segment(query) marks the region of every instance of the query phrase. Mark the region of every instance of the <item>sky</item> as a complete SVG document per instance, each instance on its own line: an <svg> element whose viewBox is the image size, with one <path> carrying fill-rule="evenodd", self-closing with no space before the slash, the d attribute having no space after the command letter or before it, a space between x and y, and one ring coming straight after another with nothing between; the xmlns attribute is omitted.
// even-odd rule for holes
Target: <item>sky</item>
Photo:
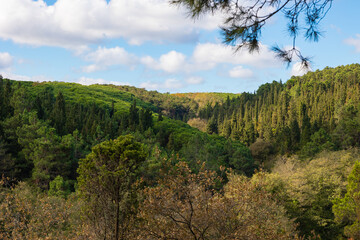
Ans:
<svg viewBox="0 0 360 240"><path fill-rule="evenodd" d="M236 93L256 91L259 86L267 82L288 80L291 76L304 74L297 60L288 67L275 58L274 53L269 49L276 44L283 47L291 45L292 41L286 32L286 23L281 15L276 16L267 23L262 31L260 52L251 54L246 51L234 52L232 48L222 44L222 38L219 28L223 18L220 14L203 16L195 21L187 17L187 10L170 5L166 0L0 0L0 74L10 79L28 81L57 81L72 82L88 85L97 83L102 84L128 85L163 92L227 92ZM318 42L309 42L299 38L296 45L304 55L312 57L312 70L322 69L327 66L332 67L360 62L360 51L359 0L334 0L332 7L319 26L323 35Z"/></svg>

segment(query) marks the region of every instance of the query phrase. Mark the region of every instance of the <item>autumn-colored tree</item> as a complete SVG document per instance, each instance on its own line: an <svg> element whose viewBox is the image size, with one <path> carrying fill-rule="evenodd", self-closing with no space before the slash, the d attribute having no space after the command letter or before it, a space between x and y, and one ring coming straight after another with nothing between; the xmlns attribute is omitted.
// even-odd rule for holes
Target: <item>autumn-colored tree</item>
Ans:
<svg viewBox="0 0 360 240"><path fill-rule="evenodd" d="M81 224L80 221L78 205L74 198L65 199L60 197L49 196L30 186L27 183L21 182L15 187L10 189L6 188L0 188L0 239L7 240L21 240L25 239L29 240L48 239L60 240L67 239L86 239L76 235Z"/></svg>
<svg viewBox="0 0 360 240"><path fill-rule="evenodd" d="M203 166L198 173L193 173L184 161L179 163L159 181L157 187L148 187L143 192L145 199L140 206L139 216L143 219L138 239L193 239L197 240L214 239L290 239L294 232L292 222L285 217L284 211L259 184L253 184L245 177L234 175L229 176L230 182L224 187L224 192L213 189L220 180L214 172L206 171Z"/></svg>

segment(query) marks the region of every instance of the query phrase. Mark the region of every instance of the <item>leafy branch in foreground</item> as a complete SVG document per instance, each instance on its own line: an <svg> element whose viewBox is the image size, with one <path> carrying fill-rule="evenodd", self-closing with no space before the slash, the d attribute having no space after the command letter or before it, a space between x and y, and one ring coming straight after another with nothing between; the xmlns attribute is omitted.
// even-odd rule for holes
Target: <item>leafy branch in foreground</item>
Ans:
<svg viewBox="0 0 360 240"><path fill-rule="evenodd" d="M280 59L289 64L295 56L300 59L303 67L308 68L310 63L309 58L303 56L300 51L296 48L296 38L302 33L305 39L311 41L318 41L321 34L319 27L320 22L324 18L331 7L333 0L170 0L171 4L182 6L189 10L189 16L193 18L197 18L207 13L214 13L218 12L226 16L222 24L221 29L223 35L224 43L235 47L236 51L245 48L250 52L259 51L260 43L261 31L267 22L276 15L283 14L287 20L287 30L289 35L292 39L292 49L282 49L276 46L272 48Z"/></svg>

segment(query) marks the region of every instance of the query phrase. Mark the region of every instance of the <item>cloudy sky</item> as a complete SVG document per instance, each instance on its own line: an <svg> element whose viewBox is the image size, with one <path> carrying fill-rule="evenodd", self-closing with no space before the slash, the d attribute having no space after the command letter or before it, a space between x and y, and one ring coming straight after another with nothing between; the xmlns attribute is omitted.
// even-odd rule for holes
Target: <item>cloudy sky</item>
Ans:
<svg viewBox="0 0 360 240"><path fill-rule="evenodd" d="M163 92L232 92L255 91L261 84L275 80L285 81L293 75L302 74L296 62L288 68L276 59L269 48L275 44L285 47L292 43L286 32L286 24L279 15L268 23L262 33L260 52L252 55L244 51L234 53L232 48L223 46L219 28L223 16L204 16L196 21L187 18L185 10L169 5L167 0L0 0L0 74L11 79L34 81L58 81L75 82L87 85L96 83L125 84ZM299 40L297 45L305 55L312 57L313 70L360 62L360 36L359 17L360 0L334 0L333 6L321 25L323 37L316 43Z"/></svg>

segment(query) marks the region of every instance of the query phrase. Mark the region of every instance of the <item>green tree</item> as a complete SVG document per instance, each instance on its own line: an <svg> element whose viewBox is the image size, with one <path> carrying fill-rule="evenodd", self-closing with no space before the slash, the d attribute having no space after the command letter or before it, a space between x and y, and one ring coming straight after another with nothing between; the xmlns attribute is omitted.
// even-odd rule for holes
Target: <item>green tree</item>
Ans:
<svg viewBox="0 0 360 240"><path fill-rule="evenodd" d="M301 155L305 157L311 157L315 155L315 154L324 150L334 150L334 145L331 141L330 137L322 127L320 130L314 133L311 137L311 141L307 142L305 146L303 147L301 151Z"/></svg>
<svg viewBox="0 0 360 240"><path fill-rule="evenodd" d="M211 118L208 123L206 128L206 132L209 134L217 134L218 132L218 126L217 122L213 116L212 120Z"/></svg>
<svg viewBox="0 0 360 240"><path fill-rule="evenodd" d="M291 123L290 126L290 131L291 145L292 143L291 149L294 151L298 150L300 139L300 130L298 122L295 118Z"/></svg>
<svg viewBox="0 0 360 240"><path fill-rule="evenodd" d="M13 92L10 102L11 105L14 110L14 114L16 115L20 114L24 112L24 110L30 111L30 107L31 105L30 101L29 94L26 88L23 87L19 84L17 89Z"/></svg>
<svg viewBox="0 0 360 240"><path fill-rule="evenodd" d="M352 239L360 239L360 162L356 162L351 173L348 178L347 192L344 197L340 198L336 198L333 202L334 204L332 208L335 216L335 220L339 223L345 224L344 234L348 237Z"/></svg>
<svg viewBox="0 0 360 240"><path fill-rule="evenodd" d="M0 97L1 99L2 97L2 106L0 110L1 115L0 119L3 119L9 116L12 116L13 114L13 109L11 105L10 104L10 100L12 96L13 92L10 81L7 78L3 83L3 89L2 94Z"/></svg>
<svg viewBox="0 0 360 240"><path fill-rule="evenodd" d="M44 122L38 119L36 112L23 113L23 125L17 128L16 133L18 137L18 142L23 147L21 151L29 163L33 164L32 178L38 186L44 189L48 189L50 181L54 179L57 175L61 175L67 177L71 175L72 160L73 154L71 154L73 147L66 136L61 137L57 135L55 129L50 127Z"/></svg>
<svg viewBox="0 0 360 240"><path fill-rule="evenodd" d="M360 144L360 114L358 108L353 105L354 104L350 104L343 107L340 111L341 112L339 122L336 128L333 133L333 137L335 141L340 147L345 148L359 146Z"/></svg>
<svg viewBox="0 0 360 240"><path fill-rule="evenodd" d="M49 196L53 196L65 198L70 194L70 188L69 184L65 181L64 181L63 177L59 176L56 176L54 180L49 183L49 189L48 194Z"/></svg>
<svg viewBox="0 0 360 240"><path fill-rule="evenodd" d="M300 143L301 147L305 146L308 141L309 143L311 136L311 126L310 119L307 113L307 106L304 104L301 105L300 113L302 120L301 132L300 139Z"/></svg>
<svg viewBox="0 0 360 240"><path fill-rule="evenodd" d="M56 99L53 110L51 120L52 118L53 125L59 135L64 135L66 131L65 127L66 121L65 102L64 96L63 96L62 92L59 92L56 98Z"/></svg>
<svg viewBox="0 0 360 240"><path fill-rule="evenodd" d="M136 105L136 99L134 99L132 105L130 107L129 112L129 116L128 121L129 119L129 126L132 131L135 131L136 128L139 123L139 116L138 109Z"/></svg>
<svg viewBox="0 0 360 240"><path fill-rule="evenodd" d="M84 210L90 221L94 230L100 239L125 239L130 238L129 233L129 229L133 214L135 210L137 193L135 183L139 177L139 167L145 161L146 155L142 145L134 140L134 136L129 135L122 136L117 139L107 141L93 147L91 153L85 158L80 160L78 171L79 174L78 181L79 190L83 199L86 203Z"/></svg>
<svg viewBox="0 0 360 240"><path fill-rule="evenodd" d="M7 150L6 145L3 141L1 135L0 137L0 175L6 177L12 178L12 180L15 176L16 171L18 171L15 164L15 158L14 160L11 156L11 154L7 153Z"/></svg>

